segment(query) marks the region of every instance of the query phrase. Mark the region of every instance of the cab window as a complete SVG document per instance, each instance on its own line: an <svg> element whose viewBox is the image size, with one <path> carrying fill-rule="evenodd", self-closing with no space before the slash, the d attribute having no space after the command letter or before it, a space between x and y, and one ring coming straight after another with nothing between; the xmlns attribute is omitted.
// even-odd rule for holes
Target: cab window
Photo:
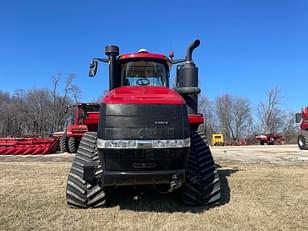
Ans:
<svg viewBox="0 0 308 231"><path fill-rule="evenodd" d="M169 73L165 65L161 62L156 61L140 60L131 60L122 64L121 73L122 85L127 86L161 86L168 87L168 83Z"/></svg>

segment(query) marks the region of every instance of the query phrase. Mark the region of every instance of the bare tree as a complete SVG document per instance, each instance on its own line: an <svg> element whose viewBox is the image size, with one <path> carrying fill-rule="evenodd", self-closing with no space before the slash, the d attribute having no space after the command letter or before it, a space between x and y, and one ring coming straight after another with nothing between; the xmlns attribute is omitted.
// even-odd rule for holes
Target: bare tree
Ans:
<svg viewBox="0 0 308 231"><path fill-rule="evenodd" d="M1 108L4 104L6 104L10 102L10 94L6 92L2 92L0 89L0 110Z"/></svg>
<svg viewBox="0 0 308 231"><path fill-rule="evenodd" d="M248 135L252 129L253 124L253 120L251 114L251 110L249 101L247 99L240 97L233 97L232 109L232 113L234 118L234 123L235 135L237 139Z"/></svg>
<svg viewBox="0 0 308 231"><path fill-rule="evenodd" d="M1 128L2 126L2 134L5 136L9 135L14 136L19 136L25 128L24 124L23 122L25 118L24 117L26 108L24 104L24 97L25 93L24 91L19 89L20 90L16 90L16 93L12 96L11 96L9 101L3 108L4 114L2 115L3 117L1 121L2 123Z"/></svg>
<svg viewBox="0 0 308 231"><path fill-rule="evenodd" d="M79 99L80 92L79 87L73 84L74 75L68 76L64 87L63 94L59 94L59 87L61 78L60 74L53 76L52 89L34 89L27 91L21 90L17 90L14 95L3 92L0 91L0 136L3 137L12 136L16 137L21 136L42 136L46 137L54 132L62 129L65 121L65 115L64 110L67 105L73 102L72 96L75 100Z"/></svg>
<svg viewBox="0 0 308 231"><path fill-rule="evenodd" d="M59 95L58 90L62 75L60 74L59 74L54 77L53 86L53 94L55 98L54 103L54 109L55 107L54 114L54 120L55 122L52 128L51 132L62 130L65 120L65 109L68 104L72 104L73 102L77 103L80 99L81 91L79 87L73 83L74 79L76 78L74 74L68 74L65 80L65 82L62 95ZM74 100L72 98L73 96Z"/></svg>
<svg viewBox="0 0 308 231"><path fill-rule="evenodd" d="M228 95L230 94L226 94L222 96L221 96L216 99L216 106L217 116L219 121L219 125L220 129L227 139L231 139L234 140L236 139L235 134L234 127L233 129L232 122L234 121L234 117L232 111L232 106L233 102L232 96Z"/></svg>
<svg viewBox="0 0 308 231"><path fill-rule="evenodd" d="M81 90L79 86L73 83L73 82L76 77L76 75L72 73L71 73L67 75L66 80L65 95L69 95L68 94L74 99L75 103L78 103L80 100L81 94Z"/></svg>
<svg viewBox="0 0 308 231"><path fill-rule="evenodd" d="M8 105L10 104L11 100L10 94L9 94L5 92L0 91L0 136L4 136L5 131L7 127L7 117Z"/></svg>
<svg viewBox="0 0 308 231"><path fill-rule="evenodd" d="M81 91L80 87L74 84L73 83L69 89L69 91L74 100L74 101L76 104L80 101Z"/></svg>
<svg viewBox="0 0 308 231"><path fill-rule="evenodd" d="M281 102L280 89L276 87L273 88L267 92L267 101L265 102L261 102L258 106L258 116L260 120L260 126L261 128L264 133L275 133L280 132L278 131L282 129L284 122L284 113L279 107Z"/></svg>
<svg viewBox="0 0 308 231"><path fill-rule="evenodd" d="M248 135L250 127L252 127L253 122L251 114L250 102L246 99L241 97L235 97L228 94L224 94L226 95L221 96L216 99L216 107L217 115L219 122L219 127L228 140L238 140L244 136Z"/></svg>
<svg viewBox="0 0 308 231"><path fill-rule="evenodd" d="M58 94L57 92L59 84L61 78L61 74L59 73L52 77L52 87L51 91L52 97L52 109L53 107L52 116L52 125L50 129L50 133L54 132L56 127L57 127L57 123L58 117L57 118L58 113L57 102L58 98Z"/></svg>
<svg viewBox="0 0 308 231"><path fill-rule="evenodd" d="M50 132L50 127L52 127L53 120L52 115L53 117L53 107L52 103L53 103L51 91L47 89L34 89L27 92L26 97L26 103L28 110L28 117L29 115L28 121L31 121L32 127L32 131L34 131L34 135L41 136L48 136ZM29 119L32 118L31 120Z"/></svg>
<svg viewBox="0 0 308 231"><path fill-rule="evenodd" d="M214 102L211 101L208 97L201 95L200 95L198 104L199 112L203 114L205 119L205 131L207 139L208 140L212 139L211 138L211 134L216 133L217 131L217 122L215 112L215 107Z"/></svg>
<svg viewBox="0 0 308 231"><path fill-rule="evenodd" d="M289 144L295 143L293 144L297 143L297 141L299 129L296 123L295 122L295 113L291 112L289 112L285 117L285 121L283 131L284 136L286 144L287 143L291 143Z"/></svg>

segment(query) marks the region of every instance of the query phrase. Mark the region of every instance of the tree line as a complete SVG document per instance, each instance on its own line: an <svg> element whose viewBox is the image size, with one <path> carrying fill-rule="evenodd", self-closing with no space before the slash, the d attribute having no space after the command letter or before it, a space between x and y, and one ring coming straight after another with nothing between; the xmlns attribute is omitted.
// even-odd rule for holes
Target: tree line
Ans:
<svg viewBox="0 0 308 231"><path fill-rule="evenodd" d="M3 91L0 91L0 137L19 137L30 136L47 137L53 134L54 132L63 130L63 126L65 122L65 108L67 105L78 101L81 93L79 87L73 83L75 77L74 74L70 74L64 77L60 74L56 74L52 79L51 87L42 89L34 89L26 91L21 89L16 91L13 95ZM59 90L60 81L64 79L64 89Z"/></svg>
<svg viewBox="0 0 308 231"><path fill-rule="evenodd" d="M255 134L268 134L270 133L283 135L287 143L295 143L297 138L297 127L294 120L294 113L285 111L281 109L281 92L279 88L275 87L267 91L264 97L264 101L260 102L256 108L253 108L249 100L243 97L226 94L218 97L214 100L210 100L208 97L200 95L199 100L199 112L204 114L206 119L205 124L207 139L210 140L213 133L223 133L227 141L237 141L242 138L246 138L252 142L255 141ZM65 108L68 104L72 104L79 101L81 94L80 88L74 84L74 73L64 76L57 74L52 79L51 87L43 89L22 90L18 90L12 95L4 91L0 91L0 137L12 137L35 136L46 137L53 134L54 132L63 130L65 119ZM62 80L65 86L61 90L59 86Z"/></svg>
<svg viewBox="0 0 308 231"><path fill-rule="evenodd" d="M256 143L255 136L257 134L278 134L283 136L286 143L296 143L298 130L297 126L295 123L295 117L293 112L286 111L281 109L282 98L281 95L281 91L278 87L274 87L266 92L264 100L258 104L256 108L252 107L248 99L238 96L234 96L227 94L217 97L214 101L205 96L201 96L199 102L199 111L204 114L206 119L205 124L207 139L211 141L211 134L216 133L222 133L228 142L237 141L244 138L250 143Z"/></svg>

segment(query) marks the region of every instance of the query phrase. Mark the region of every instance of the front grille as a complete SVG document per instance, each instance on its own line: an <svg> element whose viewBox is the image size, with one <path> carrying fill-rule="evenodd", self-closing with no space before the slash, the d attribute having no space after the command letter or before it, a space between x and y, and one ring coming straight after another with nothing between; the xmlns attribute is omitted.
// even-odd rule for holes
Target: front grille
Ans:
<svg viewBox="0 0 308 231"><path fill-rule="evenodd" d="M153 164L152 170L178 169L184 169L186 159L189 152L189 148L174 148L172 149L148 149L150 150L142 149L132 149L134 150L127 149L119 150L99 149L100 156L104 159L105 169L115 171L119 170L123 171L136 170L135 166L140 163L145 164Z"/></svg>
<svg viewBox="0 0 308 231"><path fill-rule="evenodd" d="M187 150L183 148L179 148L177 149L152 149L148 150L144 149L135 150L137 149L131 150L127 149L123 150L111 150L105 149L104 151L104 155L110 159L117 160L157 160L175 158L185 158L186 151Z"/></svg>

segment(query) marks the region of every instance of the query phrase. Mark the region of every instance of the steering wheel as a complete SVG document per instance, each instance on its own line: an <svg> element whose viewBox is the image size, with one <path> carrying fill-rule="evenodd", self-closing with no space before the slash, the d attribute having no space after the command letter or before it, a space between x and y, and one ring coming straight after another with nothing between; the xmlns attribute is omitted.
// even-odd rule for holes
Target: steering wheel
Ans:
<svg viewBox="0 0 308 231"><path fill-rule="evenodd" d="M139 79L136 81L137 85L143 86L148 85L150 84L150 80L146 78L142 78L140 79Z"/></svg>

